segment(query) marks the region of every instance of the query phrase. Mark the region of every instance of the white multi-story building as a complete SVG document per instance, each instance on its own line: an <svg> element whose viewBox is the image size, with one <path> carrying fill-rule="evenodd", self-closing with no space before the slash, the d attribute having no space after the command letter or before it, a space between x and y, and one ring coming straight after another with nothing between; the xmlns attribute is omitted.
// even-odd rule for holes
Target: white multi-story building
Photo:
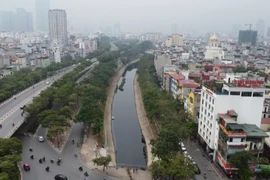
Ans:
<svg viewBox="0 0 270 180"><path fill-rule="evenodd" d="M67 40L67 18L66 11L64 10L57 9L53 10L49 10L49 32L50 40L61 44L66 44Z"/></svg>
<svg viewBox="0 0 270 180"><path fill-rule="evenodd" d="M207 59L211 60L216 58L219 59L223 59L224 57L224 52L222 48L220 47L219 46L219 41L216 35L214 34L210 39L208 43L208 44L207 48L206 46L205 59Z"/></svg>
<svg viewBox="0 0 270 180"><path fill-rule="evenodd" d="M242 124L246 123L255 125L258 127L260 127L262 113L262 109L264 102L265 91L266 89L264 86L264 81L258 80L236 80L227 78L228 82L223 83L210 83L202 87L201 95L200 108L198 127L198 132L200 136L200 140L206 144L206 148L209 153L214 152L213 160L215 160L217 147L218 139L219 126L217 121L219 113L225 113L229 110L235 110L238 114L237 123Z"/></svg>
<svg viewBox="0 0 270 180"><path fill-rule="evenodd" d="M172 36L167 38L164 43L164 44L166 47L177 46L183 46L183 36L178 34L173 34Z"/></svg>

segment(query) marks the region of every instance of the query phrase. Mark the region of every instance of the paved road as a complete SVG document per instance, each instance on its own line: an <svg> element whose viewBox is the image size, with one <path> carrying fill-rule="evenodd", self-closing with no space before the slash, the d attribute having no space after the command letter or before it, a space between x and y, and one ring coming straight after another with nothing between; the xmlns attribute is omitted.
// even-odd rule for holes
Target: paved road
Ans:
<svg viewBox="0 0 270 180"><path fill-rule="evenodd" d="M207 158L202 156L202 153L195 143L191 141L189 141L184 143L186 146L188 153L194 160L200 169L201 170L201 174L200 175L196 175L196 179L199 180L205 180L203 176L204 173L208 174L207 175L207 180L216 180L227 179L226 177L219 173L217 171L212 165Z"/></svg>
<svg viewBox="0 0 270 180"><path fill-rule="evenodd" d="M34 89L32 86L29 88L16 95L15 94L16 99L12 98L8 100L0 105L0 122L3 126L0 130L0 138L9 138L18 128L23 123L24 119L25 118L21 115L21 111L20 106L26 105L31 103L34 96L38 96L40 92L50 86L53 82L53 81L57 80L63 76L65 74L72 71L73 70L75 66L71 66L73 67L66 68L61 71L56 75L38 83L34 85ZM13 128L12 123L14 123L14 127ZM50 82L47 85L46 82Z"/></svg>
<svg viewBox="0 0 270 180"><path fill-rule="evenodd" d="M27 172L22 170L24 180L53 180L56 174L63 174L67 176L69 180L85 180L84 172L87 171L89 175L89 180L116 180L116 178L109 177L105 177L105 176L91 170L87 169L82 163L79 157L74 157L74 152L80 152L79 148L75 145L81 138L81 132L83 127L81 123L78 123L73 126L71 133L64 149L60 154L55 151L49 144L46 139L45 142L39 142L37 138L40 134L41 135L45 136L47 129L43 128L38 129L36 135L31 137L22 136L18 138L23 142L23 146L22 161L20 164L21 170L24 163L29 163L31 167L31 170ZM60 166L55 163L53 164L48 161L51 159L57 159L58 157L62 157L62 163ZM46 162L41 164L37 161L45 155ZM83 166L84 171L80 172L78 169L79 166ZM50 166L50 172L45 171L46 166ZM35 156L34 160L30 159L30 154ZM33 149L32 154L29 150L30 145ZM75 144L71 144L72 139L75 139Z"/></svg>

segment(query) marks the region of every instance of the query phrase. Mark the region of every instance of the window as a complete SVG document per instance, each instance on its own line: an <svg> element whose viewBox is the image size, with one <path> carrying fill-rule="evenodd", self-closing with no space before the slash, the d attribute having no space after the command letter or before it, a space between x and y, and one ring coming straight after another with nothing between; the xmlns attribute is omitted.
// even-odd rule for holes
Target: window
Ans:
<svg viewBox="0 0 270 180"><path fill-rule="evenodd" d="M253 92L253 97L263 97L264 93L262 92Z"/></svg>
<svg viewBox="0 0 270 180"><path fill-rule="evenodd" d="M208 94L206 94L206 101L208 98Z"/></svg>
<svg viewBox="0 0 270 180"><path fill-rule="evenodd" d="M192 103L193 105L193 98L191 97L189 99L191 104Z"/></svg>
<svg viewBox="0 0 270 180"><path fill-rule="evenodd" d="M214 97L212 100L212 104L214 104Z"/></svg>
<svg viewBox="0 0 270 180"><path fill-rule="evenodd" d="M211 102L211 96L209 96L209 102Z"/></svg>
<svg viewBox="0 0 270 180"><path fill-rule="evenodd" d="M211 112L213 112L213 106L211 109Z"/></svg>
<svg viewBox="0 0 270 180"><path fill-rule="evenodd" d="M202 95L204 98L205 93L203 91Z"/></svg>
<svg viewBox="0 0 270 180"><path fill-rule="evenodd" d="M206 109L204 114L206 115L207 113Z"/></svg>
<svg viewBox="0 0 270 180"><path fill-rule="evenodd" d="M252 92L242 92L242 95L240 96L245 97L251 97L252 96Z"/></svg>
<svg viewBox="0 0 270 180"><path fill-rule="evenodd" d="M231 90L230 95L238 95L239 97L240 93L241 92L236 91L232 91Z"/></svg>
<svg viewBox="0 0 270 180"><path fill-rule="evenodd" d="M202 106L204 104L204 100L202 100Z"/></svg>

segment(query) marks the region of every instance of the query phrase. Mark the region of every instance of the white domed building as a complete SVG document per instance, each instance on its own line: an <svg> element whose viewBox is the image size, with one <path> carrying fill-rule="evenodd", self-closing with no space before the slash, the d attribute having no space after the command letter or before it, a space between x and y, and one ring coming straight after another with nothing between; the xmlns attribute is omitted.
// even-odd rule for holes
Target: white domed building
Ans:
<svg viewBox="0 0 270 180"><path fill-rule="evenodd" d="M205 59L210 60L214 59L218 59L220 60L224 58L224 52L222 48L220 47L219 46L219 40L215 34L210 38L210 39L208 43L208 44L207 48L206 46Z"/></svg>

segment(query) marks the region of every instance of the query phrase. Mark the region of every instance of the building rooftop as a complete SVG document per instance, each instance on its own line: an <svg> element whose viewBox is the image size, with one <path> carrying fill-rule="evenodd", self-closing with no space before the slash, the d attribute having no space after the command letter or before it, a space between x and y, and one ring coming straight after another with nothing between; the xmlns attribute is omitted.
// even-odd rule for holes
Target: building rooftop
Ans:
<svg viewBox="0 0 270 180"><path fill-rule="evenodd" d="M268 137L270 136L255 125L253 124L241 124L244 130L247 134L247 137Z"/></svg>
<svg viewBox="0 0 270 180"><path fill-rule="evenodd" d="M185 76L181 74L170 74L168 75L177 80L184 80L185 78Z"/></svg>
<svg viewBox="0 0 270 180"><path fill-rule="evenodd" d="M179 83L182 87L187 88L196 88L200 86L193 80L180 80Z"/></svg>
<svg viewBox="0 0 270 180"><path fill-rule="evenodd" d="M225 122L230 124L234 123L235 124L236 123L236 119L232 117L228 114L219 114L217 115L225 121Z"/></svg>

